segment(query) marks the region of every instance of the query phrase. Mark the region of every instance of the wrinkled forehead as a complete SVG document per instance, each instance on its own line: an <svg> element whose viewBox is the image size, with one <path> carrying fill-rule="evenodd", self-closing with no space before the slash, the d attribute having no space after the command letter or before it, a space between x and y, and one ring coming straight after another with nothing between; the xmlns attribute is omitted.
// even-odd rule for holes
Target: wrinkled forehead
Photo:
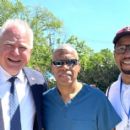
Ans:
<svg viewBox="0 0 130 130"><path fill-rule="evenodd" d="M29 48L30 47L29 42L29 38L25 30L20 27L19 28L17 27L11 27L5 30L6 31L2 30L4 31L2 36L0 38L0 43L3 44L12 44L19 43L23 45L24 46L28 47Z"/></svg>
<svg viewBox="0 0 130 130"><path fill-rule="evenodd" d="M8 40L14 40L18 39L16 40L24 39L26 35L26 34L25 30L20 27L17 27L13 26L9 28L5 30L6 31L2 30L4 31L2 36L1 38L3 41Z"/></svg>
<svg viewBox="0 0 130 130"><path fill-rule="evenodd" d="M67 48L69 49L60 49L56 50L53 54L53 58L52 56L53 60L56 59L65 59L69 58L78 59L78 55L76 51L73 49Z"/></svg>

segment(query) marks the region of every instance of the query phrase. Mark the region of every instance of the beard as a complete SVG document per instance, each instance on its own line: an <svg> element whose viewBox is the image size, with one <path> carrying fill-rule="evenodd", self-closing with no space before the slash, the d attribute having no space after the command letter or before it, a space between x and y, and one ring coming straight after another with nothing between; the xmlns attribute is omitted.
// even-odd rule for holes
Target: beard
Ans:
<svg viewBox="0 0 130 130"><path fill-rule="evenodd" d="M130 75L130 70L126 70L122 69L120 70L125 74Z"/></svg>

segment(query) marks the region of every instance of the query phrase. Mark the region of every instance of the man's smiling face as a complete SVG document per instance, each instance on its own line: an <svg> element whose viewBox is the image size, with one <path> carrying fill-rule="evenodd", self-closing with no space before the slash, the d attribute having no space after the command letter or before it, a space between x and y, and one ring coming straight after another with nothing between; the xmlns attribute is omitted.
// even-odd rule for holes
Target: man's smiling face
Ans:
<svg viewBox="0 0 130 130"><path fill-rule="evenodd" d="M14 26L15 27L12 27L5 31L3 35L0 40L0 64L2 68L10 74L12 75L16 75L29 61L31 53L31 49L29 49L29 40L28 36L29 37L26 33L27 32L23 32L18 28Z"/></svg>

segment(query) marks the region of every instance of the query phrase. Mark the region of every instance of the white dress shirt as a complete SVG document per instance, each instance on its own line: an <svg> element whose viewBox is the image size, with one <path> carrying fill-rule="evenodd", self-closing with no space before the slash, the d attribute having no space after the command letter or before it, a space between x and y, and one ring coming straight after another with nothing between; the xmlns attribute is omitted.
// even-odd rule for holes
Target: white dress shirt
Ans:
<svg viewBox="0 0 130 130"><path fill-rule="evenodd" d="M35 109L34 102L33 100L31 91L29 86L27 82L27 80L23 72L24 71L19 71L21 72L17 75L17 79L15 81L15 86L18 97L18 99L20 106L21 122L22 130L33 130L34 117L35 113ZM10 125L9 108L9 101L10 87L11 85L9 81L7 80L11 77L0 65L0 97L2 102L2 106L3 114L4 124L5 130L10 130Z"/></svg>
<svg viewBox="0 0 130 130"><path fill-rule="evenodd" d="M114 82L111 86L109 90L110 91L107 91L108 98L115 109L118 115L121 117L122 121L116 126L116 130L126 130L125 127L127 126L128 122L128 113L130 112L128 112L130 108L130 85L127 85L123 83L122 86L122 90L121 87L121 74L120 74L117 81ZM128 129L130 130L130 128Z"/></svg>

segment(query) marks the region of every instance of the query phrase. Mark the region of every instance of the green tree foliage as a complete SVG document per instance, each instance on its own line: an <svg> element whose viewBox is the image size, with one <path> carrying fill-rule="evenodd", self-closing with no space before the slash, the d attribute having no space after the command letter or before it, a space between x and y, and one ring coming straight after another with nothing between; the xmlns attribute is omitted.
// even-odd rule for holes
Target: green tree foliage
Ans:
<svg viewBox="0 0 130 130"><path fill-rule="evenodd" d="M86 70L84 69L86 68L88 64L89 58L93 53L93 50L88 46L87 45L85 42L86 41L83 41L79 40L76 36L72 36L65 42L68 43L69 43L73 45L77 51L79 55L80 63L82 66L82 70Z"/></svg>
<svg viewBox="0 0 130 130"><path fill-rule="evenodd" d="M40 8L36 7L34 12L33 10L32 12L32 8L30 8L29 18L30 22L30 24L34 32L34 46L32 55L31 60L29 66L34 67L32 68L37 68L44 73L45 71L50 70L51 59L51 55L53 47L54 46L56 42L59 37L55 37L59 34L60 34L62 26L62 22L56 18L53 14L46 9L42 8Z"/></svg>
<svg viewBox="0 0 130 130"><path fill-rule="evenodd" d="M37 69L42 72L44 73L45 71L50 70L51 56L51 49L49 45L43 45L45 44L41 45L35 45L33 49L32 55L29 65L30 66L33 68Z"/></svg>
<svg viewBox="0 0 130 130"><path fill-rule="evenodd" d="M100 88L101 90L106 91L106 88L114 81L115 81L119 73L119 71L115 64L112 52L111 51L107 49L102 49L104 50L99 51L101 52L95 53L91 56L89 58L88 66L84 72L81 69L81 77L84 81L85 82L89 83L90 84L94 84ZM83 77L82 74L82 73L85 73Z"/></svg>
<svg viewBox="0 0 130 130"><path fill-rule="evenodd" d="M7 19L12 18L18 18L22 17L23 13L24 15L26 11L26 7L18 0L15 1L14 3L9 0L0 0L0 27Z"/></svg>
<svg viewBox="0 0 130 130"><path fill-rule="evenodd" d="M51 46L53 46L56 42L59 37L56 36L59 34L60 34L62 29L63 23L52 14L51 12L44 8L38 7L34 7L36 8L30 8L29 10L29 14L28 21L29 21L32 28L34 32L34 38L35 36L34 43L34 44L39 45L47 43Z"/></svg>

